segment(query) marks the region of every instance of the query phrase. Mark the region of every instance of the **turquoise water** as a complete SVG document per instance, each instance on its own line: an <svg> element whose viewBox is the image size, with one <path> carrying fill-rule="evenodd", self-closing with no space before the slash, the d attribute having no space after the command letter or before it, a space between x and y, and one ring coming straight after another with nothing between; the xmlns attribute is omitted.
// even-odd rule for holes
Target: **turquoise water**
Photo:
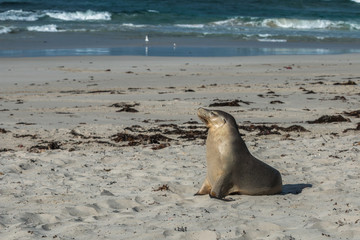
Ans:
<svg viewBox="0 0 360 240"><path fill-rule="evenodd" d="M4 39L1 50L13 50L13 45L5 46L7 41L23 39L41 39L44 33L58 36L60 46L62 37L69 33L76 37L76 33L86 34L90 37L101 34L114 37L120 42L117 48L122 48L120 40L132 40L144 39L147 34L152 44L161 38L178 38L177 44L181 43L181 38L191 38L206 42L207 39L224 39L242 42L275 43L330 43L337 44L348 43L352 44L352 49L360 48L360 0L245 0L241 1L217 0L201 0L197 1L179 0L175 1L165 0L161 1L139 0L135 1L127 0L82 1L68 0L18 0L0 0L0 41ZM106 47L99 44L98 49ZM69 45L63 47L73 48ZM19 46L14 47L19 50Z"/></svg>

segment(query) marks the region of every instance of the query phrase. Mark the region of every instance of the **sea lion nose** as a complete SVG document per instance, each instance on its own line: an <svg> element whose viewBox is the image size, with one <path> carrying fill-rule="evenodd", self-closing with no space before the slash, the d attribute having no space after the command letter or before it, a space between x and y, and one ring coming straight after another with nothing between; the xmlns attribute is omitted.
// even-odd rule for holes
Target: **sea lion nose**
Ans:
<svg viewBox="0 0 360 240"><path fill-rule="evenodd" d="M202 107L198 108L198 112L197 110L198 115L203 115L206 111L207 110Z"/></svg>
<svg viewBox="0 0 360 240"><path fill-rule="evenodd" d="M199 106L198 111L206 111L204 112L209 111L208 109L201 107L200 107Z"/></svg>

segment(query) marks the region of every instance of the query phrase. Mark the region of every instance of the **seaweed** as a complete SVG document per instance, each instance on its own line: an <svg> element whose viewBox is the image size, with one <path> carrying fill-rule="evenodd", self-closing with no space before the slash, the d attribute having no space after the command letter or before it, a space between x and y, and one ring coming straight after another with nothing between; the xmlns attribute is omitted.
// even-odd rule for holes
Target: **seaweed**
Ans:
<svg viewBox="0 0 360 240"><path fill-rule="evenodd" d="M273 134L280 135L280 132L278 131L289 132L311 132L309 131L303 127L298 125L294 125L287 127L281 127L277 125L265 126L267 125L252 125L248 126L239 126L239 129L241 129L249 132L258 131L260 132L256 134L259 136L264 135L269 135Z"/></svg>
<svg viewBox="0 0 360 240"><path fill-rule="evenodd" d="M234 101L230 101L218 102L210 104L209 107L220 107L227 106L229 107L240 106L239 104L239 100L232 100Z"/></svg>
<svg viewBox="0 0 360 240"><path fill-rule="evenodd" d="M173 140L161 134L157 134L149 135L142 134L134 135L122 132L123 133L118 133L112 136L111 137L112 140L116 142L128 142L129 147L130 146L134 146L152 144L160 144L161 140L167 142Z"/></svg>
<svg viewBox="0 0 360 240"><path fill-rule="evenodd" d="M343 122L351 122L350 119L344 118L343 116L339 115L332 115L334 116L328 115L324 115L319 118L313 121L307 121L307 123L312 124L321 124L326 123Z"/></svg>
<svg viewBox="0 0 360 240"><path fill-rule="evenodd" d="M355 111L348 112L344 111L343 114L347 115L345 116L350 116L358 118L360 118L360 110L353 110Z"/></svg>
<svg viewBox="0 0 360 240"><path fill-rule="evenodd" d="M271 101L270 104L284 104L284 102L277 100L273 101Z"/></svg>
<svg viewBox="0 0 360 240"><path fill-rule="evenodd" d="M0 128L0 133L4 134L10 132L10 131L3 129L5 128Z"/></svg>
<svg viewBox="0 0 360 240"><path fill-rule="evenodd" d="M52 142L45 142L45 145L36 145L29 148L28 151L31 152L39 153L46 150L52 150L61 149L61 145L60 142L54 141L50 141Z"/></svg>
<svg viewBox="0 0 360 240"><path fill-rule="evenodd" d="M213 101L217 101L217 102L210 104L209 107L219 107L230 106L228 107L240 106L240 104L238 103L242 103L246 105L250 105L252 102L240 100L234 99L236 100L222 100L216 99Z"/></svg>
<svg viewBox="0 0 360 240"><path fill-rule="evenodd" d="M169 184L162 184L164 185L157 187L159 188L154 189L153 187L153 191L170 191L170 189L168 185Z"/></svg>
<svg viewBox="0 0 360 240"><path fill-rule="evenodd" d="M360 122L358 123L356 128L349 128L344 130L343 132L345 133L349 131L360 131Z"/></svg>
<svg viewBox="0 0 360 240"><path fill-rule="evenodd" d="M118 112L130 112L134 113L139 111L133 107L141 105L138 103L131 104L125 103L115 103L109 106L110 107L120 108L122 109L115 111Z"/></svg>
<svg viewBox="0 0 360 240"><path fill-rule="evenodd" d="M353 81L349 80L346 82L338 83L334 83L334 85L344 85L342 86L349 85L358 85Z"/></svg>

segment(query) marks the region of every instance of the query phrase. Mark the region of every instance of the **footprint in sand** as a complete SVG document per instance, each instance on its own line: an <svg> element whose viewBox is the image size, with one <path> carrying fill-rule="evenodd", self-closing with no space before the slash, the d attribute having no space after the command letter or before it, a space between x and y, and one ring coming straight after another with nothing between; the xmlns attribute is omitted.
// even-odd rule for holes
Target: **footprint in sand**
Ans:
<svg viewBox="0 0 360 240"><path fill-rule="evenodd" d="M28 213L24 213L20 218L20 219L23 223L29 227L35 227L44 224L49 224L58 222L60 220L59 217L53 215L40 213L38 213L40 214L27 212Z"/></svg>
<svg viewBox="0 0 360 240"><path fill-rule="evenodd" d="M98 215L101 211L100 207L96 204L91 204L84 206L68 207L64 210L70 215L76 217L83 217L94 216Z"/></svg>

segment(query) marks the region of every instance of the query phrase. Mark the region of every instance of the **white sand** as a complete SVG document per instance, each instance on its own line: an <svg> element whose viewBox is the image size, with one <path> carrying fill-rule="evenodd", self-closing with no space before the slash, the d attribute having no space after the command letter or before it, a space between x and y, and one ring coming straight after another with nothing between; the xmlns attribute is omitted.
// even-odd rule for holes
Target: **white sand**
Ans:
<svg viewBox="0 0 360 240"><path fill-rule="evenodd" d="M26 59L0 59L0 239L248 239L360 239L360 130L344 130L357 128L360 119L354 116L346 116L344 112L360 110L360 55L337 55L333 56L295 56L216 58L85 57L30 58ZM206 168L204 141L197 132L194 139L181 138L184 132L170 133L175 130L204 132L205 128L196 117L196 108L224 100L237 100L241 100L238 107L215 107L229 112L236 118L240 126L260 125L285 127L300 125L311 132L287 132L276 130L281 134L257 135L259 131L240 130L251 152L256 156L279 170L283 176L284 194L271 196L231 196L236 201L228 202L211 199L207 196L193 196L205 178ZM128 142L116 142L112 136L118 133L153 135L161 134L171 139L167 141L145 140L135 140ZM317 119L324 115L339 115L349 118L350 122L310 124L305 121ZM132 105L139 112L116 112L124 107L109 107L115 103ZM350 81L358 85L333 85Z"/></svg>

